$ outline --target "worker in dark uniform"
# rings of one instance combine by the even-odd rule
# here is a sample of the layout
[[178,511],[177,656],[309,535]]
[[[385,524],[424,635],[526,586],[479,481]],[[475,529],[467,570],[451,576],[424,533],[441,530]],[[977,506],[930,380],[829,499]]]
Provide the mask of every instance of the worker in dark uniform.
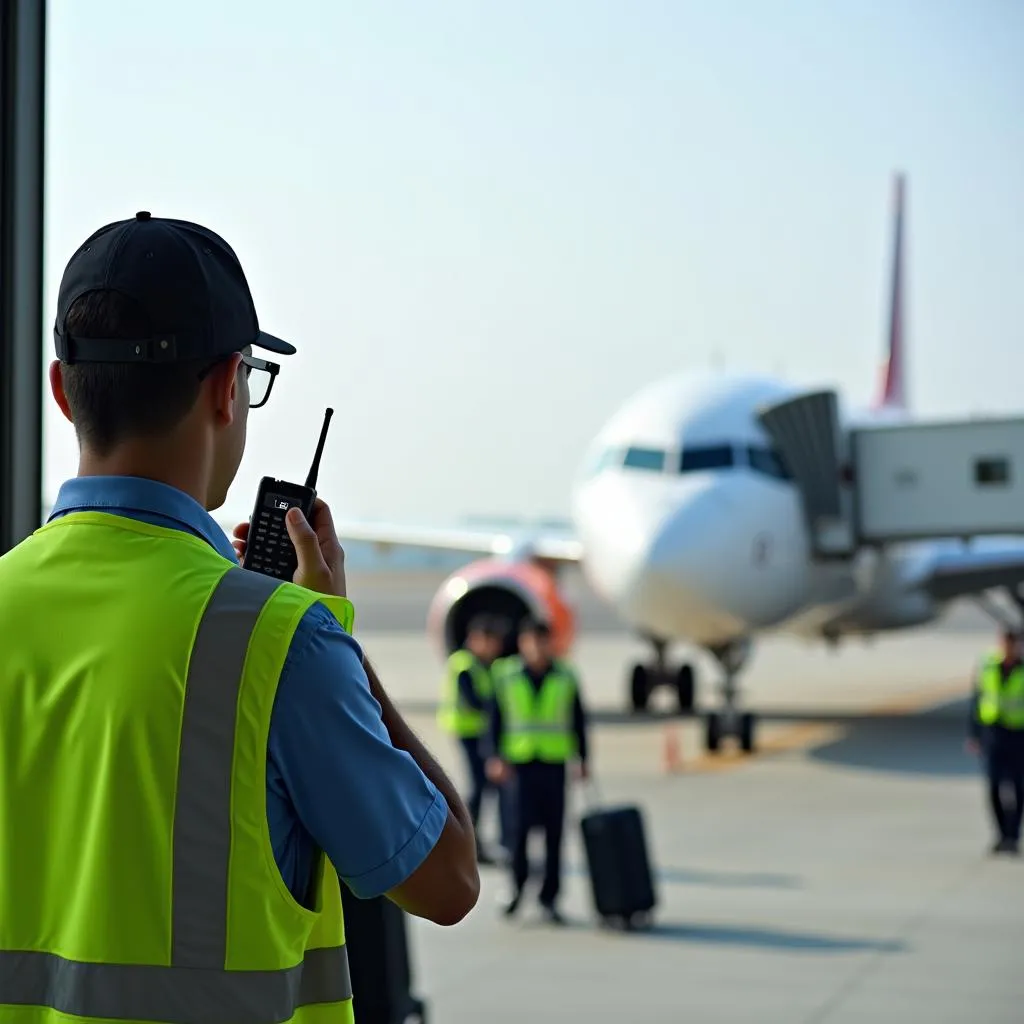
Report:
[[494,695],[490,719],[491,754],[486,765],[490,779],[514,786],[514,817],[512,862],[512,896],[504,911],[508,917],[517,911],[529,873],[527,846],[530,830],[543,829],[546,843],[545,870],[539,901],[549,921],[559,924],[565,923],[556,906],[560,888],[562,842],[566,803],[567,766],[572,765],[578,778],[587,777],[587,719],[574,669],[552,655],[550,631],[546,624],[531,618],[521,622],[518,637],[519,655],[501,660],[494,668]]
[[981,667],[972,704],[968,750],[983,754],[986,764],[991,807],[998,834],[993,853],[1019,854],[1024,801],[1024,668],[1021,639],[1017,632],[1007,629],[1002,634],[1001,649],[988,656]]
[[[464,646],[450,655],[447,663],[442,697],[437,716],[439,727],[458,739],[464,755],[469,781],[469,793],[466,803],[475,830],[478,826],[485,791],[498,788],[488,780],[485,768],[489,708],[492,696],[491,665],[501,652],[508,627],[504,621],[492,616],[478,615],[470,621]],[[491,864],[496,861],[481,842],[478,833],[477,838],[478,864]],[[502,846],[507,848],[506,823],[507,814],[501,813],[504,808],[499,807]]]

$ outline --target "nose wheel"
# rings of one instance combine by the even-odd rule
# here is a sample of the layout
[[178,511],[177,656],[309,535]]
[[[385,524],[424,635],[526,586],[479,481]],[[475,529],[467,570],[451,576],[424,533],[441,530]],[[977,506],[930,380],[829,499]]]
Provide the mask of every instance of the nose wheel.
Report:
[[709,712],[705,717],[705,748],[710,753],[718,752],[724,739],[733,739],[744,753],[752,753],[755,749],[757,717],[751,711],[741,711],[737,706],[739,698],[738,674],[749,655],[750,645],[742,642],[712,652],[722,666],[724,674],[721,685],[722,710]]
[[746,753],[752,753],[755,748],[756,716],[753,712],[738,712],[734,711],[710,712],[705,717],[705,747],[708,752],[714,753],[720,751],[722,739],[731,738],[735,739],[740,749]]

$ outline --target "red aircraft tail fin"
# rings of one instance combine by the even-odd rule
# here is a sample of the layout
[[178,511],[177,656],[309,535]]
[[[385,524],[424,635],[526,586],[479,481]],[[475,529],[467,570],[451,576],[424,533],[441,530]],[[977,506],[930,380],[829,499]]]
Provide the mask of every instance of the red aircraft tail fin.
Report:
[[903,261],[905,202],[905,183],[903,174],[898,174],[895,180],[894,242],[886,359],[883,364],[879,391],[875,404],[876,408],[903,410],[908,409],[908,399],[906,387],[906,357],[904,327],[904,298]]

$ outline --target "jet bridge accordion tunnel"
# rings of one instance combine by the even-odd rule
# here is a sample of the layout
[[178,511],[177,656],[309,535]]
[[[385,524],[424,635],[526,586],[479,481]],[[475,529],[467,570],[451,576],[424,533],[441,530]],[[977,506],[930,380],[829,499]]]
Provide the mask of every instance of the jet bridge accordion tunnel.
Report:
[[850,484],[838,415],[838,401],[834,391],[807,393],[764,408],[758,414],[759,421],[771,439],[801,495],[805,519],[816,557],[850,557],[855,546],[850,526],[848,489]]
[[832,390],[802,394],[759,410],[758,417],[800,493],[813,556],[816,560],[849,559],[863,547],[880,547],[904,541],[946,538],[966,540],[985,535],[1024,535],[1024,417],[978,417],[958,420],[876,423],[845,430],[840,426],[837,395]]

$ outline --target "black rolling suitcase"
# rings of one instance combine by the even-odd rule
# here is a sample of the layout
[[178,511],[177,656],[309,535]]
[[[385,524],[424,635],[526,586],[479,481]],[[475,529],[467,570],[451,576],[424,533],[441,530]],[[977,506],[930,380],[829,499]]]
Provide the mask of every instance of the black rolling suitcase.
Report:
[[406,914],[386,897],[361,900],[354,896],[343,881],[341,886],[349,964],[352,979],[354,1015],[359,1024],[426,1024],[426,1011],[423,1002],[411,994],[412,976],[406,928]]
[[595,909],[604,923],[630,929],[648,922],[657,902],[642,816],[638,807],[630,806],[601,808],[594,805],[582,817],[580,823]]

